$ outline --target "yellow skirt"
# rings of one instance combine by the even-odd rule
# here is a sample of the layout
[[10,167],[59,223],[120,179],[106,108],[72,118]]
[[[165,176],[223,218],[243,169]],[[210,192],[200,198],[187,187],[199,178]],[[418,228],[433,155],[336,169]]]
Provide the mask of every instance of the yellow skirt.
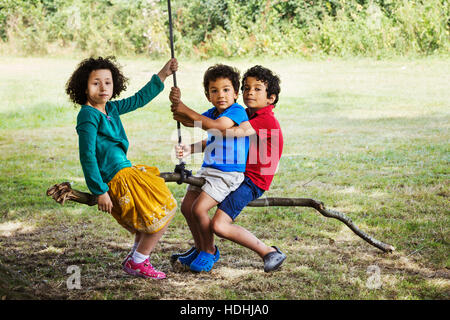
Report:
[[122,226],[132,233],[141,232],[149,234],[155,233],[162,229],[174,217],[177,207],[177,202],[166,185],[164,179],[160,177],[158,168],[144,165],[138,165],[121,169],[108,184],[110,190],[108,192],[113,203],[112,215],[118,222]]

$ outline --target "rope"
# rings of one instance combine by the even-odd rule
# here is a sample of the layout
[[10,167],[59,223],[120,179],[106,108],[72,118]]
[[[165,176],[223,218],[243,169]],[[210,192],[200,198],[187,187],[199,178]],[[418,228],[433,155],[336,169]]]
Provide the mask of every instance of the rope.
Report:
[[[192,172],[185,169],[185,163],[181,158],[179,164],[175,166],[174,172],[176,173],[180,173],[180,180],[177,181],[178,184],[182,184],[186,178],[192,175]],[[168,0],[168,6],[169,24],[170,46],[171,52],[171,56],[172,60],[175,57],[174,50],[173,29],[172,18],[171,8],[171,4],[170,0]],[[182,141],[181,134],[181,126],[179,121],[177,121],[178,144],[180,145]],[[177,87],[176,72],[173,72],[173,81],[174,87]]]

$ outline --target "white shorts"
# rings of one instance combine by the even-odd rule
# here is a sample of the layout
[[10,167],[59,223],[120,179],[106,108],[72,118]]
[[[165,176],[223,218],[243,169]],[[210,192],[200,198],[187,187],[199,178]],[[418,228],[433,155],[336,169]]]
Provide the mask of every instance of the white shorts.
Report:
[[194,177],[203,177],[206,181],[204,185],[201,188],[196,186],[190,185],[187,187],[187,191],[196,191],[200,192],[203,191],[213,198],[216,202],[220,203],[225,199],[227,195],[238,188],[244,179],[244,172],[227,172],[212,168],[208,167],[202,167],[197,173]]

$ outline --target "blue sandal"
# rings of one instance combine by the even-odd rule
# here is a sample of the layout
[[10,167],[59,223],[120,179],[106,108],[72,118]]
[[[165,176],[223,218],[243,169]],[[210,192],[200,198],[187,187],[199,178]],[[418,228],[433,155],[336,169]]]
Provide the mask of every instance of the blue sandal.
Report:
[[180,262],[182,264],[186,266],[190,266],[191,263],[196,259],[199,254],[199,253],[195,247],[189,254],[178,257],[178,259]]
[[200,252],[196,258],[192,262],[190,265],[190,269],[193,271],[198,272],[204,271],[209,272],[212,268],[215,262],[215,255],[208,253],[204,251],[200,251]]
[[220,258],[220,254],[219,250],[217,246],[215,246],[216,250],[216,253],[214,255],[214,262],[217,262]]
[[[209,272],[212,268],[215,263],[220,259],[220,252],[217,246],[215,246],[216,251],[214,255],[201,251],[198,255],[192,262],[190,265],[190,269],[197,272],[205,271]],[[202,257],[198,257],[201,255],[202,253]]]
[[196,250],[195,246],[192,246],[190,249],[182,253],[173,253],[170,258],[170,262],[173,263],[177,260],[182,257],[185,257],[189,255]]

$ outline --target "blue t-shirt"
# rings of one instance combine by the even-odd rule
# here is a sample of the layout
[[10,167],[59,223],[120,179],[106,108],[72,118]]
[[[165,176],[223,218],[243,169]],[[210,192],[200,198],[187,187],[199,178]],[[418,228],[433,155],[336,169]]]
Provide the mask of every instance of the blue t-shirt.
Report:
[[[246,163],[249,147],[249,141],[248,137],[225,137],[217,130],[211,129],[207,131],[208,133],[208,137],[206,147],[204,153],[204,161],[201,167],[209,167],[228,172],[245,172]],[[215,106],[204,113],[202,115],[215,120],[221,117],[225,116],[234,121],[236,125],[248,120],[247,114],[244,108],[236,102],[220,114],[217,114]]]

